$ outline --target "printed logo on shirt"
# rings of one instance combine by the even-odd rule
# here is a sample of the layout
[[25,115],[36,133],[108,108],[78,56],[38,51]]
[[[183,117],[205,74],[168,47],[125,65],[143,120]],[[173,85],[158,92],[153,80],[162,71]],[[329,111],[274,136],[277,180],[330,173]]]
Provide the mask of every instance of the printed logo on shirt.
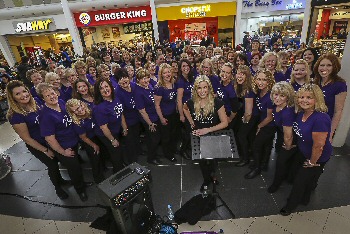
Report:
[[190,91],[192,95],[193,85],[191,84],[189,85],[188,85],[186,89]]
[[35,119],[34,123],[39,125],[40,124],[39,121],[39,115],[37,115]]
[[72,120],[69,115],[64,115],[63,120],[63,124],[67,125],[65,126],[67,127],[71,125],[72,124]]
[[149,97],[152,101],[154,104],[154,98],[153,93],[152,91],[149,95]]
[[93,124],[91,126],[93,130],[95,126],[95,123],[94,122],[90,123]]
[[218,89],[217,92],[218,98],[223,99],[224,99],[224,92],[220,89]]
[[256,104],[259,110],[262,111],[262,105],[260,101],[260,99],[258,96],[256,99]]
[[204,117],[201,115],[195,115],[194,121],[195,120],[203,124],[212,124],[213,122],[213,116],[210,116]]
[[114,111],[118,119],[120,117],[123,111],[123,107],[122,104],[118,104],[118,105],[114,107]]
[[169,99],[172,100],[173,100],[176,95],[176,93],[174,92],[170,92],[169,95]]
[[131,96],[130,103],[131,104],[133,109],[135,109],[136,108],[134,98],[132,97]]
[[299,127],[297,122],[293,122],[293,129],[296,134],[297,135],[301,138],[303,138],[301,131],[301,129]]

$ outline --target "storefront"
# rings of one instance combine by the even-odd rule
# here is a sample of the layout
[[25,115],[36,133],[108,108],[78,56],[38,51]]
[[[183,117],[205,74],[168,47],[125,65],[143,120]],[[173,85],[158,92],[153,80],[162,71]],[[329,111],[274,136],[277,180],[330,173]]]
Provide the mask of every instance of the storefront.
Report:
[[40,59],[39,57],[44,54],[44,50],[50,50],[54,53],[59,53],[59,48],[62,46],[71,46],[71,38],[67,28],[66,28],[64,15],[55,15],[51,16],[21,19],[2,21],[2,26],[0,30],[1,35],[5,36],[12,51],[11,51],[17,62],[21,61],[21,56],[26,55],[31,58],[33,63],[39,63]]
[[153,36],[153,31],[151,10],[150,6],[141,6],[137,7],[114,9],[86,12],[74,13],[75,22],[81,33],[85,45],[88,49],[94,44],[102,42],[116,45],[133,40],[137,41],[152,40]]
[[195,45],[199,45],[202,39],[208,36],[215,39],[214,40],[217,45],[234,45],[234,26],[236,11],[236,2],[220,2],[218,3],[211,3],[191,5],[171,6],[160,6],[156,8],[157,13],[159,32],[161,41],[166,40],[173,42],[179,39],[184,40],[188,40]]
[[243,0],[241,19],[240,35],[243,37],[243,32],[249,32],[251,36],[255,34],[261,35],[270,34],[279,31],[283,36],[283,44],[286,44],[292,41],[299,44],[300,40],[300,36],[302,29],[306,0],[266,0],[262,1],[248,0]]
[[340,57],[342,57],[348,32],[350,31],[350,1],[335,0],[333,1],[312,1],[312,12],[313,16],[310,25],[310,33],[309,37],[310,43],[317,47],[321,47],[322,53],[331,52],[335,54]]

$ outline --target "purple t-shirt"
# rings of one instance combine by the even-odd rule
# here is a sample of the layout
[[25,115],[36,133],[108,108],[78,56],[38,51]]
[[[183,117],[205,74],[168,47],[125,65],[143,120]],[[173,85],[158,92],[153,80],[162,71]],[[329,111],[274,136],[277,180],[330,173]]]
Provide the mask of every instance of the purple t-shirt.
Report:
[[225,86],[221,83],[220,84],[220,90],[218,93],[218,98],[222,100],[224,103],[224,105],[227,116],[230,116],[232,111],[237,112],[237,108],[236,107],[234,111],[233,108],[232,104],[234,99],[237,99],[237,96],[232,82],[229,83],[229,84]]
[[296,93],[301,87],[303,86],[301,85],[296,82],[295,81],[292,85]]
[[[259,110],[260,116],[260,122],[264,120],[267,116],[267,113],[268,109],[273,109],[273,104],[270,98],[270,91],[266,93],[263,97],[260,97],[260,89],[258,93],[256,96],[256,103]],[[274,122],[272,121],[265,126],[274,126]]]
[[39,111],[35,112],[32,112],[26,115],[23,115],[15,112],[9,120],[10,124],[12,125],[25,123],[27,126],[30,137],[32,138],[41,144],[45,145],[46,143],[45,139],[41,136],[40,132],[39,117]]
[[285,81],[288,81],[289,82],[291,78],[292,69],[291,65],[290,67],[288,67],[285,74],[284,73]]
[[[156,112],[154,101],[154,91],[150,84],[148,89],[146,89],[138,85],[136,85],[135,96],[134,95],[136,108],[138,110],[145,109],[146,113],[148,114],[149,118],[153,123],[157,121],[158,121],[159,118]],[[145,124],[145,120],[144,120],[141,115],[141,119]]]
[[96,82],[96,80],[94,80],[93,76],[91,74],[86,74],[86,77],[89,83],[90,83],[93,87]]
[[115,97],[113,101],[108,101],[104,100],[104,101],[96,105],[95,106],[93,110],[93,116],[96,123],[97,124],[96,133],[97,136],[104,136],[104,135],[100,127],[106,124],[107,124],[108,129],[110,130],[113,135],[118,135],[120,131],[123,111],[123,106],[119,98]]
[[308,118],[304,123],[302,120],[303,112],[298,113],[295,121],[293,124],[293,129],[297,136],[298,140],[297,144],[299,149],[307,160],[311,158],[313,142],[312,135],[313,132],[328,132],[327,139],[320,158],[319,158],[318,162],[326,162],[329,160],[332,153],[332,147],[329,139],[331,128],[331,120],[328,114],[315,111]]
[[181,75],[178,80],[176,84],[178,90],[180,88],[184,89],[183,94],[182,103],[186,103],[187,101],[187,100],[191,99],[192,95],[192,91],[194,83],[195,82],[190,82],[188,81]]
[[274,75],[275,81],[276,83],[282,81],[286,81],[287,80],[285,76],[282,72],[275,72]]
[[94,106],[94,102],[90,102],[87,100],[83,98],[80,99],[80,100],[87,104],[90,109],[92,110]]
[[36,91],[35,87],[32,87],[30,90],[31,95],[34,97],[39,97]]
[[96,126],[96,124],[93,118],[87,118],[82,120],[81,119],[80,125],[73,123],[73,127],[75,131],[78,135],[86,134],[87,137],[91,139],[92,138],[95,136]]
[[330,83],[322,87],[321,85],[321,89],[323,92],[325,100],[325,104],[327,105],[328,109],[328,113],[331,119],[333,118],[335,107],[335,96],[343,92],[347,92],[347,86],[345,82],[344,82],[336,81],[338,82]]
[[123,112],[127,125],[128,126],[132,126],[140,122],[140,119],[139,112],[136,108],[135,104],[134,95],[136,88],[137,85],[135,83],[131,82],[130,84],[131,88],[131,92],[129,92],[125,90],[118,85],[116,89],[116,95],[119,99],[121,102],[123,106]]
[[172,114],[176,112],[176,100],[177,90],[174,84],[173,87],[170,89],[168,89],[164,87],[158,87],[158,86],[155,88],[154,95],[159,96],[162,98],[160,104],[160,106],[163,116],[166,116]]
[[155,81],[155,80],[151,78],[150,81],[150,86],[151,84],[152,88],[155,88],[157,85],[157,81]]
[[79,138],[73,128],[72,120],[66,110],[64,102],[61,100],[58,101],[61,111],[59,112],[50,108],[45,105],[39,114],[40,128],[41,136],[45,137],[48,136],[55,135],[56,139],[63,149],[71,148],[77,145]]
[[285,107],[281,110],[278,112],[276,112],[276,106],[274,106],[273,109],[273,116],[275,125],[283,132],[283,126],[290,127],[292,127],[296,116],[294,107]]
[[59,89],[60,93],[60,97],[59,98],[65,102],[68,102],[66,101],[72,98],[72,96],[73,88],[71,86],[67,87],[62,85],[60,91]]
[[109,80],[110,80],[111,83],[114,89],[115,91],[118,85],[118,83],[115,79],[113,75],[111,75]]
[[249,67],[253,78],[255,76],[257,71],[254,71],[252,67],[252,66]]
[[212,76],[209,76],[210,81],[212,85],[214,92],[214,93],[219,94],[220,92],[221,83],[220,85],[220,79],[219,77],[215,75],[210,75]]
[[259,114],[259,110],[257,106],[256,98],[256,94],[252,91],[249,91],[244,97],[243,106],[242,108],[244,112],[245,110],[245,99],[247,98],[251,98],[253,99],[253,103],[252,116],[258,116]]

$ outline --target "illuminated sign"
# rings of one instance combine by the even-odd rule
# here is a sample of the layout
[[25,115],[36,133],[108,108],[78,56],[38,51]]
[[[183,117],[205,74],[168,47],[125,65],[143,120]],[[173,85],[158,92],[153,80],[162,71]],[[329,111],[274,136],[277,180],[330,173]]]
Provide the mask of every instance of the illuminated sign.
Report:
[[272,6],[282,5],[282,0],[275,0],[265,1],[257,0],[253,1],[247,0],[243,0],[243,7],[247,7],[249,8],[254,6],[257,7],[267,7],[271,5]]
[[32,21],[21,23],[17,23],[16,26],[15,31],[18,33],[23,32],[36,31],[43,30],[47,30],[49,29],[49,25],[53,22],[51,19],[46,19],[48,20],[42,20]]
[[189,18],[204,17],[206,16],[206,12],[210,12],[211,10],[211,5],[201,5],[203,6],[186,7],[181,8],[181,13],[186,14],[186,17]]
[[286,5],[286,9],[296,9],[303,8],[303,4],[301,2],[297,2],[297,0],[293,0],[293,3],[289,4]]

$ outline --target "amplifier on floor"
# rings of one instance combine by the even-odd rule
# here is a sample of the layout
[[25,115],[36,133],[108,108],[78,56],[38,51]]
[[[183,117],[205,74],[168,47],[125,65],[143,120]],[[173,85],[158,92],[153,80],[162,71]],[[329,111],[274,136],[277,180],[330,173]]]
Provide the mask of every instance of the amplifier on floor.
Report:
[[151,180],[150,170],[135,163],[134,163],[115,174],[99,184],[98,187],[102,198],[105,203],[111,206],[113,214],[117,227],[122,234],[146,233],[151,223],[151,218],[154,213],[154,210],[149,187]]

